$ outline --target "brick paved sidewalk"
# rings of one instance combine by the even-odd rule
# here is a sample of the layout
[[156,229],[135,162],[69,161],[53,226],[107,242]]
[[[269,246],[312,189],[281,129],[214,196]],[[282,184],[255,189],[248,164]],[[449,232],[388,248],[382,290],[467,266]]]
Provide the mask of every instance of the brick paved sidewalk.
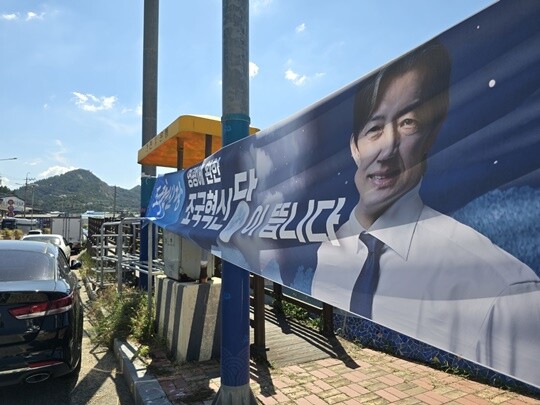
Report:
[[[372,404],[458,404],[462,405],[501,404],[511,405],[526,404],[540,404],[540,398],[522,395],[469,380],[463,377],[450,374],[365,348],[361,348],[343,339],[339,339],[349,356],[343,359],[332,358],[275,369],[258,363],[251,362],[251,388],[260,404],[295,404],[306,405],[343,404],[350,405],[367,403]],[[156,353],[150,367],[173,404],[210,404],[220,385],[220,368],[218,361],[213,361],[176,365],[167,360],[164,353]]]

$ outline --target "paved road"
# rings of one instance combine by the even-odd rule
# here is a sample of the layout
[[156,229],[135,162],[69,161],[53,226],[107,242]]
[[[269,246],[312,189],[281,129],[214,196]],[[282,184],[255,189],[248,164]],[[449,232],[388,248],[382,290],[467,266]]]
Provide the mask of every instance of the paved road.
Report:
[[[83,363],[78,379],[59,379],[39,384],[14,386],[0,389],[0,404],[22,404],[27,405],[34,404],[45,405],[50,404],[58,405],[62,404],[81,405],[111,405],[118,404],[125,405],[132,404],[133,400],[123,375],[116,370],[117,364],[113,351],[92,344],[88,333],[91,329],[90,323],[85,315],[84,324],[85,334],[83,338]],[[86,307],[89,300],[84,287],[81,290],[81,297]]]

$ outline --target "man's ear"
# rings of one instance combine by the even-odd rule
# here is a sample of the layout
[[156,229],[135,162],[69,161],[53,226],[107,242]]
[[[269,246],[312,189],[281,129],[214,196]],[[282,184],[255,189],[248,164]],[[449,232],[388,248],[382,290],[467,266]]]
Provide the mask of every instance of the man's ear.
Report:
[[358,149],[357,144],[355,141],[355,137],[354,134],[352,134],[350,140],[350,145],[351,155],[358,167],[359,163],[359,153]]

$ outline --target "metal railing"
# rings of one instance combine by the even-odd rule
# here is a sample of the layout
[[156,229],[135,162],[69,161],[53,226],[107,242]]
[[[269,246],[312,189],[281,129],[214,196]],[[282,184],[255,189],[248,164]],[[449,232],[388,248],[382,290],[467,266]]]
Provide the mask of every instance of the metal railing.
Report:
[[[94,286],[99,285],[101,289],[108,284],[116,284],[118,293],[122,291],[123,285],[129,282],[129,274],[135,280],[142,273],[148,275],[148,309],[150,314],[153,306],[153,292],[157,276],[164,274],[164,266],[162,229],[158,228],[158,232],[153,231],[153,224],[149,222],[143,226],[150,227],[148,234],[148,261],[140,261],[139,251],[141,222],[141,218],[126,218],[119,220],[102,220],[89,225],[89,240],[93,241],[95,254],[91,256],[95,264],[91,271],[90,280]],[[310,301],[304,296],[294,296],[284,293],[281,285],[273,283],[271,289],[266,286],[264,279],[254,274],[251,287],[252,295],[250,303],[254,310],[254,318],[250,323],[254,330],[255,339],[254,348],[264,352],[265,344],[265,309],[265,297],[271,297],[278,302],[283,301],[289,302],[306,310],[310,313],[320,317],[322,321],[322,333],[327,335],[333,333],[333,308],[328,304]],[[155,233],[158,239],[157,243],[153,242]],[[215,275],[220,276],[220,272],[215,271]],[[154,249],[157,253],[154,258]]]
[[[140,261],[138,245],[141,222],[141,218],[124,218],[120,220],[112,220],[94,221],[91,228],[89,223],[89,239],[91,243],[91,256],[94,266],[91,267],[88,277],[94,288],[98,285],[101,289],[106,285],[116,284],[118,291],[121,292],[124,283],[128,281],[130,274],[135,280],[141,273],[148,274],[152,283],[154,277],[164,273],[163,259],[159,254],[163,249],[158,249],[158,255],[153,258],[151,253],[148,261]],[[97,227],[99,223],[99,232]]]

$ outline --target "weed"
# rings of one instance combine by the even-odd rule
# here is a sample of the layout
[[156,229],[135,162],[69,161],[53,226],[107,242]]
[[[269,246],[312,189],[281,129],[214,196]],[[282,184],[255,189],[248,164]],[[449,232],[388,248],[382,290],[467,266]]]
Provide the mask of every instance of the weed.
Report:
[[148,357],[150,353],[150,347],[147,345],[141,344],[138,349],[137,352],[137,354],[141,357]]
[[279,301],[275,300],[273,305],[275,309],[283,313],[287,317],[295,320],[303,324],[319,331],[321,331],[323,326],[321,317],[315,316],[305,309],[296,305],[283,300]]
[[[95,335],[93,341],[95,343],[104,345],[112,348],[115,338],[126,340],[130,339],[134,340],[141,345],[148,345],[154,340],[155,336],[152,316],[148,314],[147,305],[147,292],[136,289],[125,287],[120,295],[112,285],[99,291],[98,297],[92,304],[90,311],[90,315],[93,319]],[[149,349],[142,348],[141,351],[148,352]]]
[[84,279],[88,277],[89,270],[93,265],[93,261],[89,252],[88,251],[84,251],[81,255],[79,255],[78,259],[82,264],[82,265],[79,271],[80,277]]

